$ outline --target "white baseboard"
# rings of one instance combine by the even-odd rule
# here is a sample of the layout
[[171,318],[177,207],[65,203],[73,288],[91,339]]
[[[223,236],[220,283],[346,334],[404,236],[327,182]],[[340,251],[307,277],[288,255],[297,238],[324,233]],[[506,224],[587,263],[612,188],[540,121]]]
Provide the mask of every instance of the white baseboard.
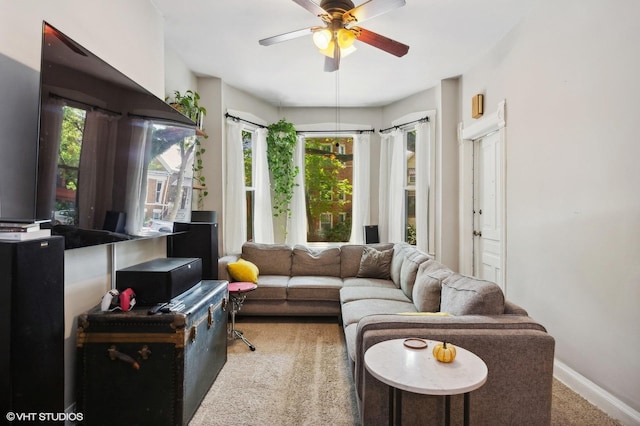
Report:
[[554,377],[606,413],[611,417],[619,421],[626,426],[640,426],[640,412],[635,410],[583,376],[573,370],[565,364],[556,359],[554,362]]

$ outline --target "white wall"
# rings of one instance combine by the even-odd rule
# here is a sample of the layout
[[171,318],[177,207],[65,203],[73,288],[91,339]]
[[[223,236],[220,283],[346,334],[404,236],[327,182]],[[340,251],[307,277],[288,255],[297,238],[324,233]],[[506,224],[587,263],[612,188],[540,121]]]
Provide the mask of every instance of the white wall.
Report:
[[[113,0],[108,2],[89,2],[77,0],[58,0],[54,2],[0,0],[0,53],[14,61],[38,72],[40,68],[42,21],[46,21],[161,98],[165,98],[164,79],[164,40],[162,19],[150,2],[144,1]],[[74,400],[75,323],[77,314],[85,311],[99,303],[102,296],[110,286],[112,268],[121,268],[166,255],[166,243],[164,237],[154,240],[136,241],[65,251],[65,359],[66,367],[65,404],[71,404]],[[20,119],[29,120],[36,129],[38,117],[36,113]],[[37,98],[24,100],[25,104],[37,104]],[[0,77],[0,85],[13,84]],[[112,264],[112,251],[115,247],[116,263]],[[14,105],[16,111],[25,111],[29,109]],[[20,167],[32,167],[22,163]]]
[[640,3],[634,0],[565,0],[541,2],[527,19],[472,70],[463,75],[461,96],[464,124],[471,125],[470,98],[477,93],[485,93],[485,110],[494,112],[499,101],[506,99],[507,137],[507,297],[527,309],[556,339],[556,359],[579,375],[619,400],[628,414],[615,413],[629,423],[640,422],[640,308],[640,166],[640,139],[637,127],[638,100],[640,96],[640,58],[638,47],[640,40]]

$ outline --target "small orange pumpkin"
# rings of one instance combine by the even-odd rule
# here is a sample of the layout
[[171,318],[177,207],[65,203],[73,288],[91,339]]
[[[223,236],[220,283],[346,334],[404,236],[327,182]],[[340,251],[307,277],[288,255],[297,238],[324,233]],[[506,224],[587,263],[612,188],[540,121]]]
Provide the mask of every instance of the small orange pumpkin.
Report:
[[446,363],[450,363],[454,360],[456,355],[456,351],[455,347],[451,344],[447,344],[446,342],[442,342],[435,345],[433,349],[433,354],[436,360],[440,362]]

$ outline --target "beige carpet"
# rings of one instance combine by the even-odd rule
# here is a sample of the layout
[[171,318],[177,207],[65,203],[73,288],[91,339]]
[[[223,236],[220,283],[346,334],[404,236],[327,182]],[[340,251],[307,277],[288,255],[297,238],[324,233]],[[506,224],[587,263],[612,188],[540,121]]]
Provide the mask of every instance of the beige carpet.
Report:
[[[297,425],[321,425],[350,426],[359,424],[356,402],[342,332],[335,318],[246,318],[238,320],[238,329],[242,330],[257,348],[254,353],[239,340],[229,343],[228,360],[191,421],[189,426],[240,425]],[[552,415],[552,426],[603,426],[619,424],[558,381],[554,381]]]

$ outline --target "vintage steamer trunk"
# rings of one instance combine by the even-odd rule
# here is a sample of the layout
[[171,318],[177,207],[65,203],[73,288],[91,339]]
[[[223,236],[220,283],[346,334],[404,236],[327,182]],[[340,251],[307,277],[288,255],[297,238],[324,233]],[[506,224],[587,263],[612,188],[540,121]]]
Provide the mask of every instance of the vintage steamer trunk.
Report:
[[190,290],[172,300],[173,303],[184,303],[180,311],[150,315],[147,308],[124,312],[101,312],[99,306],[78,317],[77,346],[78,391],[77,398],[77,412],[83,414],[83,423],[89,425],[186,425],[197,409],[227,359],[227,315],[228,281],[203,280]]

